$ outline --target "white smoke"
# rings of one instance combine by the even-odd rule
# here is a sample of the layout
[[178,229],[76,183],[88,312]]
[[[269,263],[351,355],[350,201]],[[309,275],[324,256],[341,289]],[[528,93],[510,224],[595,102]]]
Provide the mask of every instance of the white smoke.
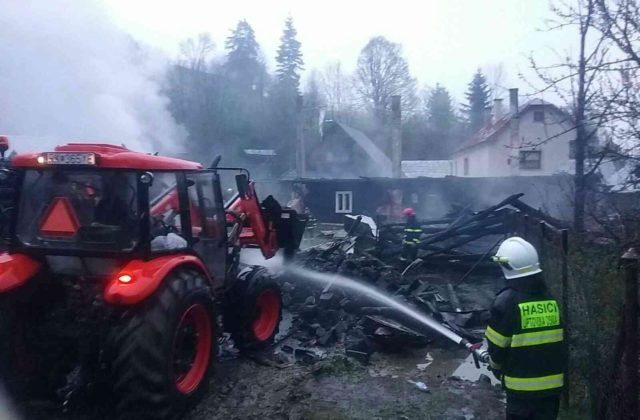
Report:
[[159,54],[142,48],[110,22],[103,10],[93,2],[78,0],[3,0],[0,4],[0,134],[14,135],[11,147],[21,151],[39,151],[59,143],[74,141],[85,141],[123,144],[132,149],[150,152],[160,149],[176,151],[185,137],[185,130],[176,124],[167,109],[168,99],[160,94],[160,85],[167,63]]

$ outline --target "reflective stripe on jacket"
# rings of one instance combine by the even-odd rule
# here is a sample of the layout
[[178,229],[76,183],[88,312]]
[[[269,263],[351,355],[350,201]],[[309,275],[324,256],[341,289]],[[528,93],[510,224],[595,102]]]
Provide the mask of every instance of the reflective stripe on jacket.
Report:
[[510,280],[510,287],[502,290],[497,296],[491,308],[491,318],[485,334],[488,342],[492,368],[502,371],[502,382],[507,393],[521,397],[535,397],[559,394],[564,384],[565,356],[564,333],[558,304],[548,293],[540,276],[536,275],[515,280]]
[[420,237],[423,231],[420,225],[415,216],[412,216],[407,219],[404,230],[404,235],[403,244],[414,246],[419,245],[420,241]]

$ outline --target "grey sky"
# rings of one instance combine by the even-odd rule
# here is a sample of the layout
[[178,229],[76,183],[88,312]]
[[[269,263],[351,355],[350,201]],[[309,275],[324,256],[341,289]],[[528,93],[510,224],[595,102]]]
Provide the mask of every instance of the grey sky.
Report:
[[548,0],[432,0],[412,1],[404,0],[386,1],[326,0],[314,2],[303,0],[241,0],[218,2],[207,0],[103,0],[102,6],[117,25],[146,43],[175,56],[180,41],[201,32],[211,33],[217,45],[217,52],[222,53],[226,36],[239,19],[246,18],[253,27],[271,67],[286,15],[291,14],[298,30],[307,69],[321,68],[328,62],[341,60],[347,69],[353,69],[360,50],[371,36],[382,35],[403,45],[412,71],[422,85],[434,86],[437,81],[448,87],[459,102],[476,67],[490,67],[502,63],[506,74],[505,85],[520,87],[523,93],[530,90],[518,77],[519,71],[530,75],[526,56],[533,52],[539,57],[552,59],[551,49],[563,51],[568,47],[568,37],[557,33],[540,32],[550,14]]

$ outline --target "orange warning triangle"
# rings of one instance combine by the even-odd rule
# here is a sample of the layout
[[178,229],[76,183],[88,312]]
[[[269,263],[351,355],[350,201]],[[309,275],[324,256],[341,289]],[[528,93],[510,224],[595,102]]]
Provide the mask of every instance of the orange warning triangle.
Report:
[[80,225],[74,209],[68,199],[64,197],[55,197],[45,213],[40,226],[40,232],[46,236],[56,236],[69,237],[75,235]]

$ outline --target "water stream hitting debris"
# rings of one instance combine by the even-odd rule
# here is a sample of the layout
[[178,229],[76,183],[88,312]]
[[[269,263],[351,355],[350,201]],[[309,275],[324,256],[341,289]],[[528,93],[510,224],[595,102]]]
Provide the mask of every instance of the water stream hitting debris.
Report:
[[327,274],[314,271],[295,266],[290,266],[286,268],[288,273],[302,279],[309,280],[326,285],[331,283],[335,286],[361,293],[386,305],[392,307],[430,329],[442,335],[457,344],[461,344],[463,338],[456,334],[428,316],[413,309],[385,294],[381,291],[372,286],[364,284],[344,276],[335,273]]

